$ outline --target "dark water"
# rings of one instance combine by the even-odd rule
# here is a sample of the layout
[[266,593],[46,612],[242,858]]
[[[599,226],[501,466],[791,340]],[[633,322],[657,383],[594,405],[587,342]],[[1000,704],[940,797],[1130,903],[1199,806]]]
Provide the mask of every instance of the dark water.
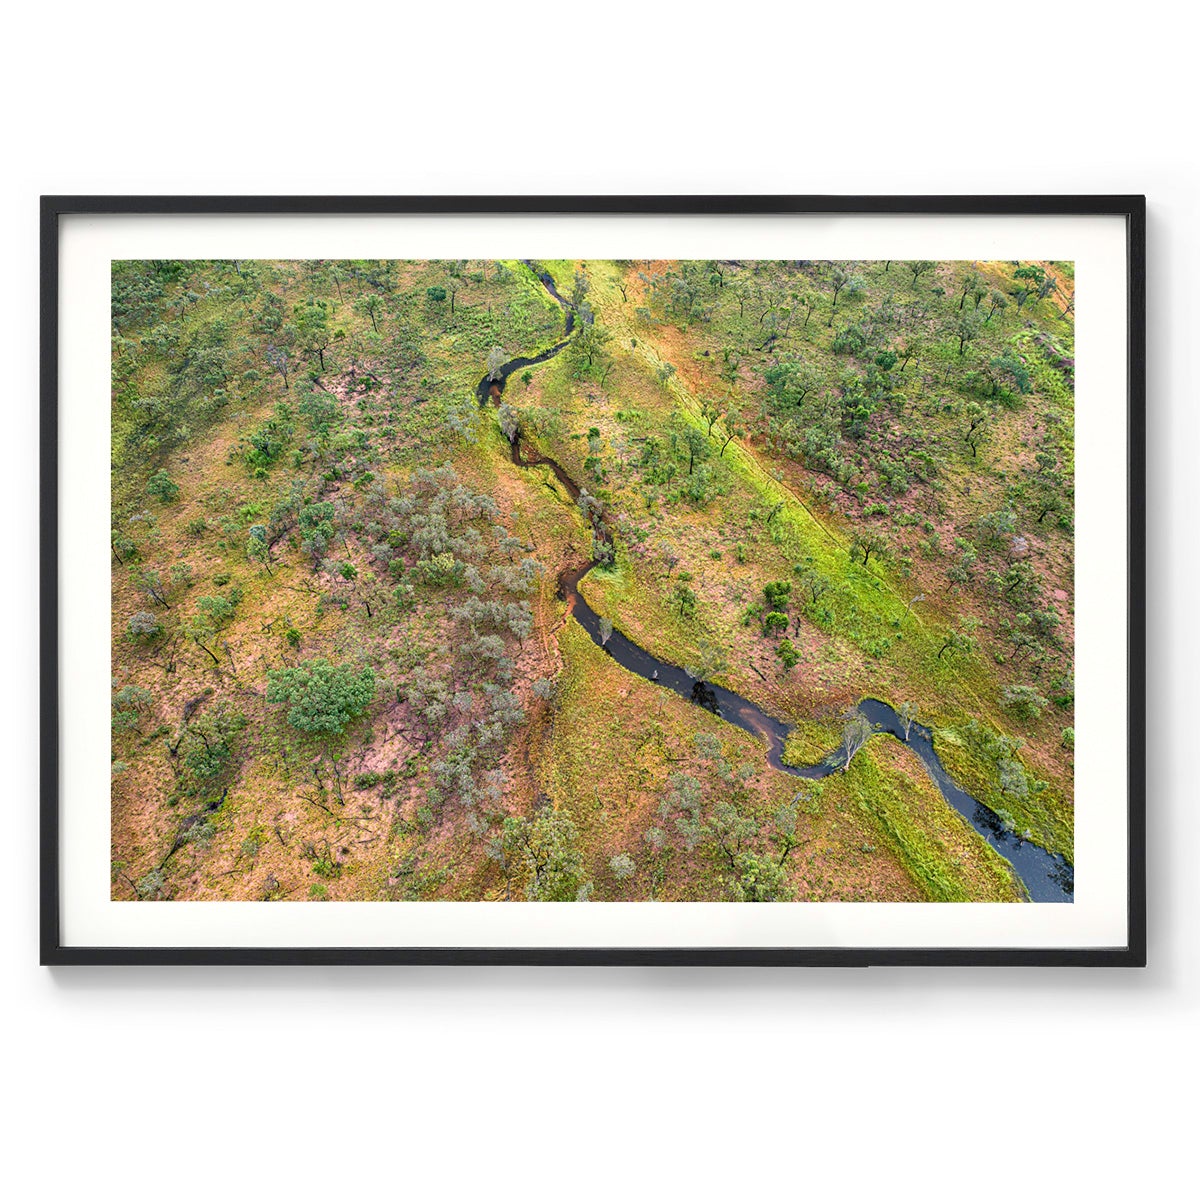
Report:
[[[718,685],[699,681],[683,669],[656,658],[614,628],[607,642],[601,641],[600,620],[578,591],[578,583],[591,568],[591,564],[561,576],[560,588],[573,616],[602,648],[626,669],[708,709],[720,718],[765,740],[770,764],[775,769],[807,779],[821,779],[842,768],[846,754],[839,744],[820,763],[804,766],[788,766],[781,759],[791,726],[769,715],[747,698]],[[1006,829],[997,814],[954,783],[934,750],[932,730],[914,722],[907,743],[899,717],[889,704],[874,698],[865,698],[856,706],[878,732],[895,736],[918,756],[943,796],[1010,864],[1034,902],[1070,902],[1073,898],[1073,867],[1061,856],[1052,854]]]
[[[565,570],[559,577],[559,595],[594,642],[626,669],[707,709],[722,719],[766,741],[768,762],[774,769],[807,779],[819,779],[831,775],[845,764],[845,749],[838,745],[818,764],[791,767],[781,760],[791,726],[770,715],[748,699],[717,684],[698,680],[682,668],[660,660],[614,628],[606,642],[601,636],[600,619],[578,590],[579,581],[598,563],[594,561]],[[1033,902],[1073,902],[1073,867],[1062,856],[1051,853],[1007,830],[998,815],[957,785],[944,768],[934,748],[932,730],[913,722],[908,740],[896,711],[886,702],[868,696],[856,706],[877,732],[896,737],[919,757],[944,798],[1009,863]],[[534,358],[517,358],[499,368],[499,379],[483,378],[476,389],[481,404],[500,397],[511,372],[554,358],[569,342],[575,319],[571,305],[558,294],[549,275],[542,271],[537,277],[566,312],[566,339]],[[525,449],[519,431],[511,443],[513,461],[521,466],[548,465],[575,501],[581,490],[556,460]],[[598,539],[611,542],[611,532],[601,519],[594,524]]]
[[553,297],[563,310],[565,319],[564,338],[548,349],[532,357],[518,357],[503,364],[499,369],[497,379],[485,376],[477,386],[476,393],[480,403],[486,403],[491,398],[502,394],[510,374],[545,362],[557,355],[568,345],[575,326],[575,314],[573,306],[558,293],[553,279],[546,271],[538,271],[529,260],[521,260],[535,275],[549,294]]

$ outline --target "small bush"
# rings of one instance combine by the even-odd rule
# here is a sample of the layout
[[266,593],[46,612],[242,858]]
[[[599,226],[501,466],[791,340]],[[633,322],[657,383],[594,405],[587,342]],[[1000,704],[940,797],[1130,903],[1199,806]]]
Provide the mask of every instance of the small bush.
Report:
[[775,649],[784,670],[792,670],[801,660],[801,656],[790,639],[784,638]]
[[139,611],[130,617],[128,622],[129,636],[135,640],[149,640],[158,635],[161,630],[161,626],[156,615],[147,611]]
[[160,469],[152,475],[146,486],[147,493],[157,498],[164,503],[171,503],[178,499],[180,492],[179,486],[166,474],[165,470]]
[[1003,688],[1001,695],[1001,706],[1021,720],[1036,720],[1048,705],[1049,701],[1038,693],[1036,689],[1027,685],[1008,685]]
[[623,882],[632,877],[637,870],[633,859],[627,854],[621,853],[611,857],[609,863],[610,869],[617,880]]

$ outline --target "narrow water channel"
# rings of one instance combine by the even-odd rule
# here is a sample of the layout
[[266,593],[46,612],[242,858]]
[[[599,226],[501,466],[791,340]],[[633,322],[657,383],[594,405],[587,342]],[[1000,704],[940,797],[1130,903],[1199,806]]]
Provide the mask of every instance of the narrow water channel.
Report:
[[[765,741],[768,762],[774,769],[808,779],[821,779],[842,768],[846,757],[840,745],[816,765],[790,766],[781,760],[791,727],[741,695],[716,684],[698,680],[682,668],[659,659],[614,628],[607,639],[602,638],[599,619],[577,588],[582,579],[597,564],[597,560],[563,570],[558,579],[560,597],[567,602],[568,610],[597,645],[633,674],[666,688]],[[1052,854],[1008,829],[996,813],[955,784],[934,749],[932,729],[913,722],[907,739],[896,711],[885,702],[868,696],[856,706],[877,732],[895,737],[915,752],[946,801],[1008,862],[1033,902],[1073,902],[1074,868],[1062,855]],[[515,358],[481,380],[476,390],[480,403],[499,402],[511,373],[552,359],[568,345],[577,318],[572,306],[559,295],[549,274],[525,262],[565,312],[565,338],[536,357]],[[512,462],[525,467],[547,465],[575,502],[582,491],[557,461],[533,451],[526,451],[519,429],[511,441]],[[599,521],[595,531],[600,540],[611,541],[611,532]]]

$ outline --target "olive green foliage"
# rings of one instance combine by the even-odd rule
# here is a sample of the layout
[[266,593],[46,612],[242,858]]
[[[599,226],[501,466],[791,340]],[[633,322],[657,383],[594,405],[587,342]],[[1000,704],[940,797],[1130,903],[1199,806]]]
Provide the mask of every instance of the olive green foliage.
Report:
[[776,649],[776,653],[780,660],[782,668],[786,671],[795,667],[801,661],[802,656],[790,639],[784,638],[780,642]]
[[267,702],[288,705],[287,720],[295,728],[305,733],[338,734],[369,705],[376,693],[376,675],[369,666],[357,672],[349,665],[336,666],[318,657],[296,667],[268,671]]
[[1036,720],[1050,702],[1033,687],[1026,685],[1008,685],[1002,690],[1001,704],[1021,719],[1027,721]]
[[147,483],[146,488],[147,493],[158,498],[165,503],[171,503],[178,499],[180,494],[180,487],[170,479],[165,470],[160,469],[153,474]]
[[578,832],[574,823],[566,812],[547,809],[533,818],[509,817],[504,820],[501,836],[506,860],[515,859],[526,878],[525,893],[528,900],[538,902],[568,902],[586,900],[591,890],[584,871],[583,859],[578,846]]
[[654,843],[663,849],[675,845],[677,853],[700,856],[716,870],[730,899],[749,902],[791,899],[792,889],[783,865],[796,842],[796,809],[784,806],[769,825],[750,813],[750,784],[756,770],[747,763],[738,764],[727,756],[719,738],[711,734],[696,734],[694,744],[699,771],[672,771],[659,810],[660,823]]
[[152,707],[153,695],[149,690],[135,685],[126,685],[114,693],[112,700],[114,730],[132,729],[137,728],[142,716]]
[[226,782],[233,770],[238,737],[248,724],[247,716],[227,702],[218,700],[212,707],[206,707],[187,721],[179,736],[175,752],[184,768],[189,792],[210,793]]

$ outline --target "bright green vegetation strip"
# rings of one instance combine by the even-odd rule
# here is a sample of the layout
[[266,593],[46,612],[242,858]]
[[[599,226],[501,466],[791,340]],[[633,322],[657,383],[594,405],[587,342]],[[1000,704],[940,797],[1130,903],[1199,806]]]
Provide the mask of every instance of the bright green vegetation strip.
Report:
[[[1020,893],[1006,862],[971,830],[958,814],[948,808],[932,782],[896,771],[882,737],[876,737],[855,758],[844,777],[851,801],[872,819],[898,853],[908,873],[921,887],[929,900],[944,902],[1018,899]],[[920,812],[914,801],[920,797]]]
[[1033,777],[1024,767],[1019,757],[1008,750],[1003,735],[979,722],[969,722],[957,728],[940,728],[935,731],[935,747],[945,768],[961,787],[989,808],[1023,837],[1063,854],[1070,863],[1074,861],[1072,806],[1051,786]]

